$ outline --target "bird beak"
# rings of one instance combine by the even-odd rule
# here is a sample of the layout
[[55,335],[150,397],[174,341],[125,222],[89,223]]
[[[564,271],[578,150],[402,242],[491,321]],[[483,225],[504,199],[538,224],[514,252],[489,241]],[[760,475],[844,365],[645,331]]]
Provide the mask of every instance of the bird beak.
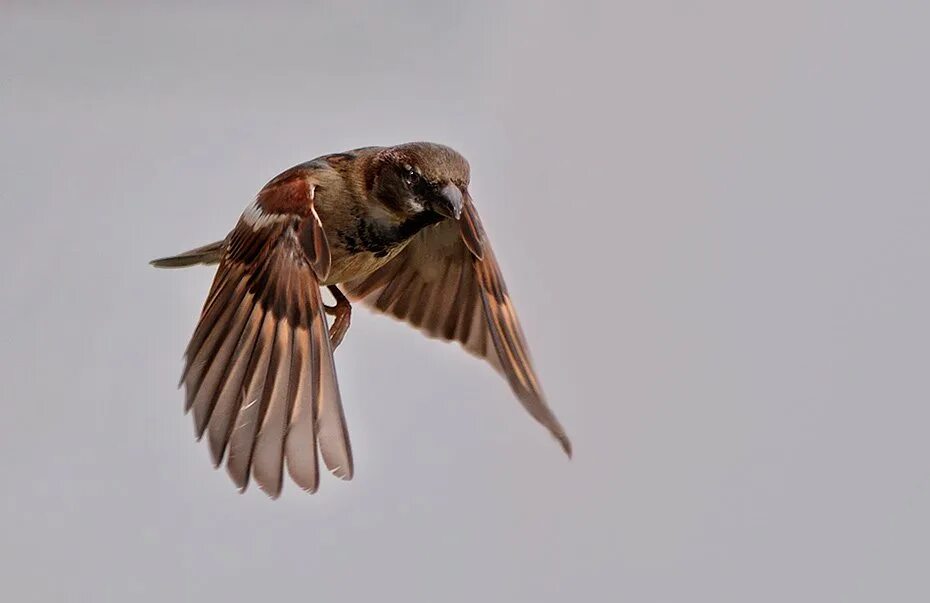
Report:
[[455,184],[449,183],[440,191],[439,197],[435,199],[433,210],[441,215],[458,220],[462,211],[464,202],[462,192]]

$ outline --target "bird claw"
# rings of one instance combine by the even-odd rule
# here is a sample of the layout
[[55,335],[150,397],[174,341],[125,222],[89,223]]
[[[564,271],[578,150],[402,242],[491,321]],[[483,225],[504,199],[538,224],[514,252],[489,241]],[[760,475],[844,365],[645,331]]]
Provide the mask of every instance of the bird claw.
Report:
[[351,305],[349,301],[336,286],[328,286],[328,288],[336,300],[336,304],[333,307],[323,303],[324,311],[335,318],[330,328],[330,339],[333,352],[340,345],[350,325],[351,319]]

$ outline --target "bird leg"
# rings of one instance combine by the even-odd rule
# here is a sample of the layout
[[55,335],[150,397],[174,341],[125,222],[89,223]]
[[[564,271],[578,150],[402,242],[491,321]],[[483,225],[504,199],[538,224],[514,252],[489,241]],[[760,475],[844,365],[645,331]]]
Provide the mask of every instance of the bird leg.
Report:
[[331,346],[334,351],[342,341],[350,325],[351,317],[351,304],[337,286],[331,285],[327,287],[336,300],[335,306],[329,306],[323,303],[326,313],[335,317],[330,329]]

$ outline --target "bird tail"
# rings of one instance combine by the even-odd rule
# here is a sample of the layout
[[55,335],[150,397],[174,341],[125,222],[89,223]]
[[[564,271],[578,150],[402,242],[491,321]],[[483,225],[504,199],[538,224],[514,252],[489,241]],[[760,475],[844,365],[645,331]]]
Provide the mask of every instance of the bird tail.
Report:
[[176,268],[187,267],[199,264],[217,264],[222,259],[226,246],[226,241],[224,240],[199,247],[183,253],[173,256],[153,260],[149,263],[154,267],[163,268]]

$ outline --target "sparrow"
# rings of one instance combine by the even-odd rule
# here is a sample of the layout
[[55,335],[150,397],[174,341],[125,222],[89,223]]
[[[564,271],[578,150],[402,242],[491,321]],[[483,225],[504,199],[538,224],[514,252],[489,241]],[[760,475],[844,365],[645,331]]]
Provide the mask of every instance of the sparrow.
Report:
[[[295,166],[274,177],[260,191],[225,239],[173,256],[151,261],[160,269],[219,264],[184,358],[185,412],[192,412],[197,440],[206,435],[215,467],[225,462],[232,481],[244,492],[251,476],[272,499],[281,495],[284,468],[300,488],[312,494],[319,485],[318,451],[326,468],[341,479],[353,478],[353,459],[333,358],[351,323],[351,300],[410,324],[430,337],[457,342],[500,372],[529,414],[550,431],[570,458],[571,442],[545,400],[518,318],[469,192],[470,166],[464,157],[448,146],[416,141],[389,147],[366,147],[323,156]],[[320,288],[327,287],[336,304],[324,304]]]

